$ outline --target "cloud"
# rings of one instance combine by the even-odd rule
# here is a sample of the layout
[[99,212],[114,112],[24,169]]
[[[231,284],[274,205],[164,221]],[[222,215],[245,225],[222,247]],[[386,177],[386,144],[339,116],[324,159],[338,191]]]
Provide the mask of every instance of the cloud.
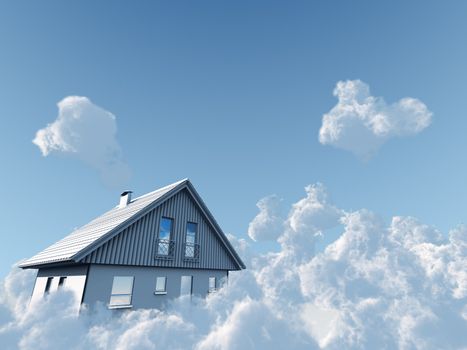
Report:
[[331,348],[356,348],[451,349],[466,348],[467,340],[462,335],[467,326],[461,310],[467,303],[465,284],[467,280],[467,274],[461,272],[467,268],[467,252],[466,227],[461,227],[451,232],[448,240],[442,240],[440,233],[410,217],[394,217],[388,228],[372,213],[365,209],[347,215],[344,221],[345,229],[341,237],[310,261],[300,267],[302,293],[315,303],[337,311],[342,325],[336,332]]
[[116,139],[117,125],[115,116],[111,113],[92,103],[87,97],[75,96],[68,96],[58,103],[59,114],[56,120],[44,128],[37,131],[33,143],[38,146],[44,157],[54,153],[63,154],[77,159],[97,170],[105,183],[112,186],[118,186],[123,184],[129,179],[130,173],[129,166],[123,161],[121,149]]
[[[33,273],[15,268],[0,285],[0,342],[5,349],[50,349],[66,347],[76,349],[162,349],[166,348],[203,350],[210,349],[372,349],[389,348],[412,349],[456,349],[467,348],[465,333],[467,326],[467,227],[457,227],[446,236],[434,228],[411,217],[393,217],[389,224],[367,209],[347,213],[330,202],[323,185],[316,184],[307,187],[306,196],[291,206],[289,216],[281,222],[277,221],[281,250],[257,255],[252,246],[262,243],[233,238],[233,243],[245,259],[248,270],[231,273],[228,287],[205,299],[196,299],[191,303],[183,299],[175,300],[167,310],[139,310],[113,314],[101,306],[90,308],[77,317],[72,293],[61,291],[51,294],[41,302],[27,307],[34,277]],[[337,219],[343,225],[342,234],[321,253],[313,254],[314,239],[314,232],[325,230],[335,224]]]
[[293,204],[289,217],[289,223],[291,228],[296,232],[303,231],[320,232],[336,226],[339,222],[340,217],[343,215],[343,211],[334,206],[329,200],[327,191],[324,185],[320,183],[316,183],[305,187],[306,197]]
[[276,195],[272,195],[262,198],[257,204],[259,211],[258,215],[249,223],[248,232],[249,237],[255,241],[277,240],[282,244],[284,248],[290,245],[295,246],[291,248],[297,250],[302,245],[309,248],[310,244],[313,245],[317,236],[321,236],[323,232],[336,226],[340,223],[339,219],[344,215],[344,212],[333,205],[329,199],[325,186],[319,182],[305,187],[306,196],[293,204],[288,216],[284,216],[281,205],[281,199]]
[[275,195],[271,195],[261,199],[256,204],[260,211],[254,219],[250,223],[248,229],[248,236],[255,241],[276,240],[283,231],[282,224],[284,220],[281,208],[281,199]]
[[300,333],[291,331],[290,320],[285,317],[280,317],[275,313],[263,302],[249,298],[245,298],[233,307],[226,320],[215,326],[209,334],[197,344],[196,349],[283,349],[287,348],[298,349],[310,349],[317,348],[316,344],[309,339],[303,338]]
[[369,85],[359,80],[338,81],[333,93],[338,98],[338,102],[328,113],[323,116],[322,123],[319,133],[319,142],[324,145],[331,145],[351,152],[363,159],[370,159],[389,138],[415,135],[422,131],[430,125],[432,120],[432,114],[424,103],[417,99],[408,97],[402,99],[397,102],[388,105],[382,97],[375,97],[370,95]]
[[305,187],[306,196],[297,202],[293,204],[286,222],[286,229],[283,234],[278,239],[284,250],[291,250],[297,258],[308,259],[314,254],[314,245],[317,238],[323,235],[326,230],[336,227],[340,224],[340,218],[344,215],[343,211],[332,204],[328,197],[328,194],[324,185],[320,183],[316,183]]
[[[100,304],[85,311],[78,316],[74,307],[76,303],[73,294],[60,291],[52,293],[40,303],[33,304],[22,313],[17,313],[10,308],[10,321],[0,323],[0,339],[3,349],[61,349],[65,348],[82,349],[179,349],[255,349],[259,348],[282,349],[288,344],[297,349],[317,349],[315,341],[300,330],[291,325],[288,319],[281,317],[254,292],[254,288],[244,289],[251,284],[251,274],[233,275],[231,279],[232,288],[220,291],[206,300],[194,299],[192,303],[188,300],[176,300],[167,312],[156,310],[141,310],[119,313],[112,313]],[[34,276],[27,276],[30,286],[21,292],[22,296],[29,296]],[[25,274],[14,270],[4,281],[4,285],[8,284],[13,274]],[[8,289],[1,292],[8,293]]]

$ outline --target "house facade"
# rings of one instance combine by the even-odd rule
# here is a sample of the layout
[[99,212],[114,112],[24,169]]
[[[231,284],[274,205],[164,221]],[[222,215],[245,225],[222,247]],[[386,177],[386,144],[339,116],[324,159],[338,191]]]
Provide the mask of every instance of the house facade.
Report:
[[189,180],[185,179],[132,200],[130,191],[123,192],[117,206],[21,264],[21,268],[38,270],[32,297],[33,303],[48,294],[61,288],[72,290],[81,302],[90,305],[100,302],[111,308],[162,308],[171,299],[185,295],[202,297],[222,286],[227,281],[229,271],[245,269],[244,264],[198,194]]

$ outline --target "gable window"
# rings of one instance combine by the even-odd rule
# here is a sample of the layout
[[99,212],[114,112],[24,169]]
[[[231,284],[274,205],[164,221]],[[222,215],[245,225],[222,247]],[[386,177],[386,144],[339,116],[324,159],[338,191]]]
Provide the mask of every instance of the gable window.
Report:
[[157,244],[157,255],[163,256],[167,256],[172,255],[173,251],[173,243],[171,239],[173,227],[173,219],[165,217],[162,217],[160,223]]
[[111,308],[116,308],[131,307],[132,294],[133,288],[134,276],[116,276],[113,278],[113,282],[109,306]]
[[208,290],[209,293],[212,293],[217,291],[216,284],[216,277],[209,277],[209,281]]
[[185,257],[191,259],[198,258],[198,245],[196,244],[197,236],[197,224],[192,222],[188,222],[187,225],[186,229],[185,246]]
[[157,277],[156,282],[156,287],[155,294],[167,294],[166,285],[167,278],[165,276],[163,277]]

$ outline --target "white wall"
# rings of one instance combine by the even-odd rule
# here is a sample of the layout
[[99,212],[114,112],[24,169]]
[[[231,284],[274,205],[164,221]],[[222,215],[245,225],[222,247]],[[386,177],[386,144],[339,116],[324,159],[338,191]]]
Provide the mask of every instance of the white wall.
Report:
[[[72,291],[75,295],[76,300],[77,300],[80,304],[82,299],[85,285],[86,281],[86,275],[80,275],[76,276],[68,276],[64,285],[64,289]],[[58,280],[58,277],[54,277],[57,278]]]
[[59,289],[58,285],[61,277],[67,277],[60,289],[74,292],[76,302],[77,310],[79,310],[83,296],[87,275],[87,266],[79,266],[75,266],[48,268],[43,268],[39,269],[32,295],[31,299],[31,303],[40,302],[44,296],[47,280],[49,278],[53,278],[50,286],[49,293],[55,293]]
[[31,299],[31,303],[35,303],[36,302],[42,298],[44,293],[47,280],[47,277],[36,277],[36,279]]
[[[58,288],[59,281],[61,277],[66,277],[65,283],[61,287],[61,289],[66,290],[72,291],[74,293],[77,304],[79,306],[81,302],[83,294],[86,281],[86,275],[69,276],[65,275],[59,276],[53,276],[52,282],[48,293],[54,293],[58,291],[59,287]],[[39,301],[44,297],[45,289],[48,277],[37,277],[36,280],[31,299],[31,303],[35,303]]]

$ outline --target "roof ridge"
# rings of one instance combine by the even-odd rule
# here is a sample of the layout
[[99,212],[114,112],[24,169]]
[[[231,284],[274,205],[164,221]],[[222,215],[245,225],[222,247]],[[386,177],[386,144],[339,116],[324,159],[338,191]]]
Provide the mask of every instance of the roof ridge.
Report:
[[[141,199],[148,196],[160,191],[165,190],[171,187],[175,187],[184,182],[188,182],[190,181],[189,178],[185,178],[183,179],[173,183],[157,189],[147,193],[135,198],[130,201],[130,204],[137,200]],[[118,205],[117,206],[118,208]]]

